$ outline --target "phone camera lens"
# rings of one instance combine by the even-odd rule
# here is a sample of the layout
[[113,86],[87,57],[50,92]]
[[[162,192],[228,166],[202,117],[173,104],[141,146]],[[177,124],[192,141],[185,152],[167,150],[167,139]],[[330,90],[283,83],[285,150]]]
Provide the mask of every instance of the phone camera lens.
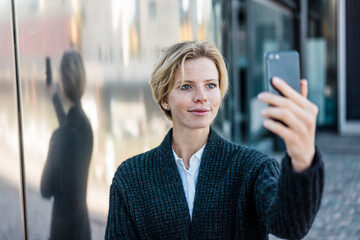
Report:
[[269,56],[269,60],[272,60],[270,61],[274,60],[274,54],[270,54]]

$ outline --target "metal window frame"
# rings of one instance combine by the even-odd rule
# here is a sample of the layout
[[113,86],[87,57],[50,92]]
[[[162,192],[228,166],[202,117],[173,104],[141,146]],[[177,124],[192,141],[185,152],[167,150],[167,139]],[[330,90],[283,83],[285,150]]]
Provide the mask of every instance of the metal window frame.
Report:
[[15,77],[16,84],[17,106],[18,128],[19,137],[19,141],[20,171],[20,196],[22,220],[22,225],[23,239],[26,240],[28,239],[27,213],[26,200],[27,202],[26,187],[25,173],[24,152],[23,140],[22,115],[21,87],[19,67],[18,38],[16,7],[15,0],[11,0],[11,5],[12,13],[11,11],[12,21],[13,42],[14,50],[14,55]]
[[339,58],[338,65],[338,100],[338,130],[341,135],[360,135],[360,121],[356,120],[346,120],[346,85],[347,81],[346,68],[346,0],[338,1],[338,46],[338,54]]

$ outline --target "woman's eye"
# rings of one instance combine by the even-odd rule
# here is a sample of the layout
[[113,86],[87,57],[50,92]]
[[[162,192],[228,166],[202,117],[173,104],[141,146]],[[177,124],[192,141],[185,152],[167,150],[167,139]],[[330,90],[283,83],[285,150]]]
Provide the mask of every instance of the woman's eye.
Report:
[[208,84],[208,87],[211,88],[215,88],[216,86],[216,84],[212,83]]
[[191,87],[187,84],[183,84],[185,85],[182,85],[180,89],[185,90],[189,89]]

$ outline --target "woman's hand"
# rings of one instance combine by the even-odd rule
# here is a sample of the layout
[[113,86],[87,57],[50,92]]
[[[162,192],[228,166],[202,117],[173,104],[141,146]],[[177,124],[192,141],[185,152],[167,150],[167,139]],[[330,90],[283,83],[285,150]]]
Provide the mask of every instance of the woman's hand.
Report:
[[[266,118],[263,124],[265,128],[281,137],[285,143],[287,152],[291,159],[293,169],[298,172],[305,171],[311,164],[315,154],[315,140],[316,122],[318,111],[318,107],[307,99],[308,91],[308,87],[307,80],[303,79],[301,81],[301,95],[279,78],[275,77],[271,80],[277,90],[281,92],[283,96],[281,96],[266,92],[261,93],[257,96],[260,101],[271,105],[262,111],[262,116]],[[272,120],[274,119],[281,121],[282,123]]]

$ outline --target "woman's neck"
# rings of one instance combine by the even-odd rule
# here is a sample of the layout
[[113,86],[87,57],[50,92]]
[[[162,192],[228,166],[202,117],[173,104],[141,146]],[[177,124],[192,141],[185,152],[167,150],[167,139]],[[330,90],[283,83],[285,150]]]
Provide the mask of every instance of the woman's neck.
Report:
[[189,168],[191,156],[199,150],[203,145],[207,143],[210,131],[210,127],[202,129],[179,129],[175,127],[173,129],[172,142],[172,146],[175,152],[179,157],[183,159],[185,167]]

